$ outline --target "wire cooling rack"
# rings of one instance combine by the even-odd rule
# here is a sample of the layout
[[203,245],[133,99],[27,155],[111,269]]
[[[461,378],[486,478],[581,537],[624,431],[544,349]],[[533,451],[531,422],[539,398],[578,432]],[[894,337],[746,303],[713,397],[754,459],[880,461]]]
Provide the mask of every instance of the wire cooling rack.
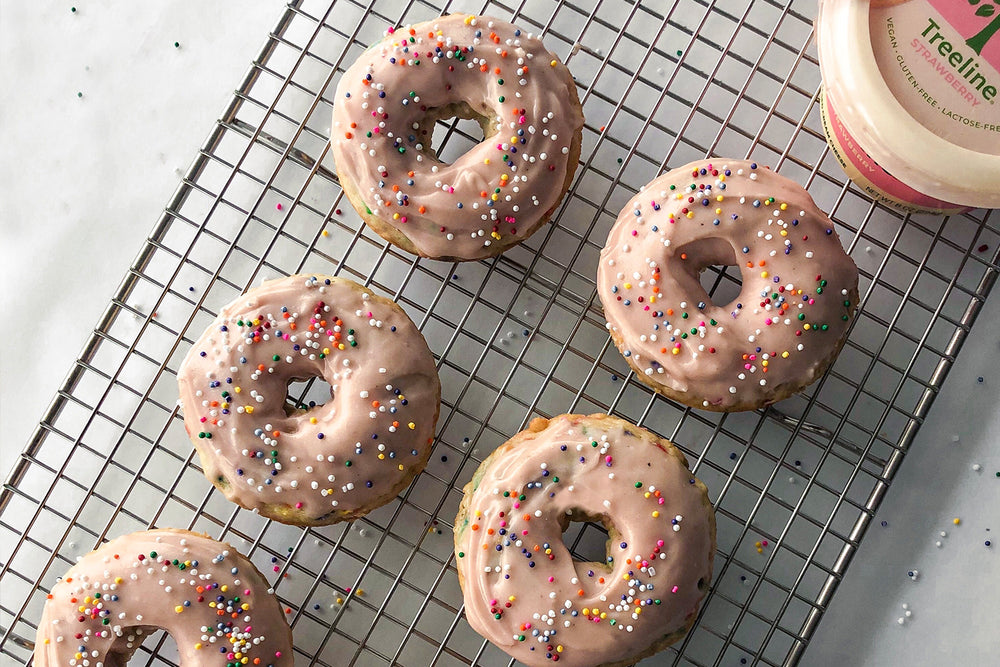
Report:
[[[371,0],[291,1],[187,173],[4,486],[0,514],[2,661],[26,665],[47,590],[77,557],[107,538],[152,526],[189,527],[232,542],[272,578],[294,631],[297,665],[505,665],[511,661],[467,626],[453,562],[451,530],[463,487],[481,460],[536,415],[607,410],[675,440],[708,486],[719,517],[715,580],[693,632],[647,664],[795,664],[802,654],[998,273],[998,218],[982,210],[948,218],[900,215],[873,203],[848,183],[824,142],[817,103],[820,76],[811,37],[815,0],[682,0],[642,3],[631,0],[444,2]],[[439,432],[429,466],[398,499],[355,523],[306,530],[273,523],[228,503],[203,477],[175,406],[177,365],[220,307],[260,280],[296,272],[328,273],[353,278],[398,301],[420,326],[437,358],[444,392]],[[653,394],[633,377],[607,336],[594,282],[599,251],[620,208],[637,189],[667,168],[710,155],[751,157],[802,183],[833,217],[861,272],[862,305],[845,348],[829,374],[804,392],[765,411],[724,415],[690,410]],[[331,101],[340,73],[387,28],[453,11],[488,13],[539,33],[574,72],[586,115],[581,168],[553,223],[498,259],[461,265],[419,260],[389,246],[363,226],[341,195],[327,143]],[[450,121],[438,126],[434,141],[445,159],[479,140],[470,123]],[[176,647],[161,632],[148,639],[134,662],[176,665]],[[604,548],[599,526],[574,523],[564,537],[579,556]],[[733,293],[738,276],[719,270],[704,274],[714,294]],[[290,388],[291,401],[323,400],[321,383],[299,383]]]

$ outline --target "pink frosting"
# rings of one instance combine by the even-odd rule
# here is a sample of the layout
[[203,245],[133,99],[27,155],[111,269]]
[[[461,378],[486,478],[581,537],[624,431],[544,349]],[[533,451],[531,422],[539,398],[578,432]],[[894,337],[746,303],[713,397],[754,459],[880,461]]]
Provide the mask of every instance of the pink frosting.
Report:
[[[340,79],[334,104],[331,144],[340,179],[355,184],[368,210],[404,233],[424,256],[474,259],[496,254],[497,245],[506,247],[524,239],[561,199],[573,140],[581,133],[583,119],[568,71],[535,37],[499,19],[456,14],[389,31],[384,39],[364,52]],[[450,165],[439,161],[430,146],[433,124],[425,122],[428,111],[464,101],[476,112],[499,119],[484,141]]]
[[63,667],[88,665],[123,666],[151,632],[163,627],[176,641],[182,667],[228,665],[237,653],[262,667],[290,667],[293,663],[291,632],[280,607],[266,580],[248,560],[227,544],[187,531],[169,529],[138,532],[114,539],[79,560],[52,589],[39,624],[33,662],[38,667]]
[[[455,526],[457,565],[464,582],[465,615],[473,629],[526,665],[544,665],[555,659],[568,665],[601,665],[638,655],[691,621],[711,579],[715,524],[703,485],[694,478],[678,456],[665,451],[654,435],[623,420],[604,415],[564,415],[554,418],[540,431],[512,444],[504,444],[484,464],[466,490],[467,511]],[[575,561],[562,541],[562,523],[570,512],[609,517],[618,535],[608,547],[608,564]]]
[[[772,403],[793,387],[799,389],[819,377],[844,334],[856,307],[858,270],[842,246],[831,221],[799,184],[750,162],[714,158],[678,167],[652,181],[625,206],[607,238],[598,270],[597,287],[610,330],[621,339],[620,348],[630,365],[649,381],[691,396],[691,403],[715,410],[746,409]],[[732,303],[713,303],[696,276],[709,265],[739,265],[742,279],[742,291]]]
[[[186,427],[201,455],[207,478],[222,487],[228,498],[244,507],[266,511],[264,506],[276,504],[291,508],[307,523],[324,523],[356,516],[370,510],[377,501],[385,502],[425,465],[432,443],[439,406],[440,386],[434,360],[420,332],[399,306],[345,279],[297,275],[266,283],[227,305],[190,351],[177,377]],[[311,409],[286,411],[287,386],[292,380],[322,377],[332,386],[331,401]]]

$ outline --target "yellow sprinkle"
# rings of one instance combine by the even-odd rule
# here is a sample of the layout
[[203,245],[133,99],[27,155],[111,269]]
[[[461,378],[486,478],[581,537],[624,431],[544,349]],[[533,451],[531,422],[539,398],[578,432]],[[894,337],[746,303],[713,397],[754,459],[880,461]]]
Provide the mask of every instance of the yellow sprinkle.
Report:
[[590,611],[589,608],[584,608],[582,611],[583,615],[585,616],[589,616]]
[[338,344],[338,350],[343,350],[345,349],[345,345],[342,343]]
[[601,612],[600,617],[603,621],[604,618],[605,620],[607,616],[606,612]]
[[806,323],[803,327],[804,330],[810,330],[811,327],[810,324]]
[[78,652],[75,655],[76,659],[78,660],[82,659],[83,656],[82,653]]
[[491,197],[492,200],[494,201],[498,201],[499,195],[496,193],[494,193]]
[[404,466],[402,464],[398,465],[398,467],[399,472],[404,470]]
[[644,495],[644,497],[648,499],[651,495],[649,492],[645,492]]
[[44,641],[45,646],[46,645],[50,644],[50,639],[46,638]]
[[676,355],[680,353],[680,349],[675,347],[675,348],[672,349],[672,354],[675,355]]
[[726,176],[724,174],[720,174],[717,178],[721,181],[725,181],[726,180]]
[[787,230],[784,230],[784,229],[780,231],[780,235],[784,237],[788,235],[788,234]]
[[235,393],[241,393],[241,388],[237,386],[237,387],[234,388]]
[[766,271],[762,271],[761,273],[761,277],[763,278],[767,278],[769,275],[770,274]]
[[487,158],[485,159],[484,160],[484,164],[488,165],[490,164],[490,160],[491,159]]
[[762,366],[765,367],[769,366],[768,365],[768,361],[767,360],[763,360],[762,362]]
[[245,408],[245,412],[248,414],[252,414],[254,410],[255,409],[251,406],[246,406]]
[[782,203],[779,208],[783,211],[786,210],[787,210],[787,205],[786,203]]
[[228,588],[228,585],[222,585],[220,590],[222,591],[220,592],[227,592]]
[[515,601],[516,597],[512,595],[510,597],[509,595],[508,601],[513,602]]
[[378,456],[379,460],[384,460],[385,456],[384,453],[379,453]]
[[336,599],[336,604],[341,605],[343,604],[343,598],[339,597],[337,598]]
[[175,612],[178,613],[178,614],[183,612],[184,611],[184,607],[181,605],[177,605],[179,606],[175,606]]
[[550,62],[550,66],[552,67],[556,67],[558,63],[558,61],[554,59],[551,61]]
[[330,353],[330,349],[328,348],[324,348],[323,350],[323,354],[325,355],[329,355]]
[[329,236],[329,231],[324,229],[322,233],[322,236],[327,237],[325,236]]
[[393,218],[394,220],[398,220],[400,217],[399,213],[394,213]]
[[202,644],[200,643],[196,643],[194,647],[196,650],[200,650],[202,648]]
[[408,428],[411,430],[415,429],[415,423],[413,422],[409,422],[408,424]]
[[120,584],[123,583],[124,579],[121,577],[116,577],[115,582],[116,584]]
[[788,358],[789,354],[788,350],[781,353],[782,358]]
[[659,518],[660,514],[659,511],[653,511],[652,513],[652,517],[655,518]]
[[960,518],[957,517],[953,519],[953,524],[955,525],[959,525],[961,522]]
[[[722,202],[724,199],[723,195],[719,195],[715,198],[717,202]],[[717,208],[715,213],[721,213],[721,208]]]
[[475,18],[474,15],[471,15],[467,17],[464,21],[466,25],[470,25],[472,21]]
[[316,417],[311,417],[309,421],[310,421],[311,424],[316,424],[318,421]]
[[632,285],[631,283],[627,282],[624,284],[625,289],[631,289]]
[[686,217],[690,219],[694,217],[694,215],[693,211],[689,211],[686,215]]

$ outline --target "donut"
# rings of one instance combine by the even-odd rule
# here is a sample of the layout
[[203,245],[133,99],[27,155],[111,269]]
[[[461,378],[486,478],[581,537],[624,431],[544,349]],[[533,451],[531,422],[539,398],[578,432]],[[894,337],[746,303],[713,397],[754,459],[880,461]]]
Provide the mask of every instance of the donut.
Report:
[[[231,501],[281,522],[298,525],[322,525],[355,518],[391,500],[423,469],[429,456],[440,406],[440,385],[434,359],[418,329],[398,305],[349,280],[320,276],[296,275],[264,283],[227,305],[191,349],[177,373],[185,427],[196,448],[206,477]],[[323,378],[331,386],[331,401],[307,409],[285,402],[289,382],[314,378]]]
[[149,634],[164,628],[177,643],[180,667],[250,665],[265,667],[293,666],[291,630],[268,583],[253,564],[229,545],[187,530],[163,529],[136,532],[114,539],[83,557],[52,587],[39,622],[34,651],[35,667],[98,666],[124,666]]
[[[843,248],[831,220],[819,210],[807,192],[796,183],[752,162],[711,158],[668,171],[645,186],[620,212],[601,253],[596,285],[610,335],[638,378],[660,393],[689,406],[714,411],[754,410],[782,400],[818,379],[842,348],[858,303],[858,269]],[[711,265],[739,266],[742,284],[740,293],[731,303],[715,303],[699,282],[699,273]]]
[[[690,473],[684,455],[670,442],[617,417],[600,414],[587,416],[564,414],[548,420],[538,418],[485,459],[466,488],[454,528],[457,567],[464,598],[465,615],[472,628],[517,660],[532,667],[559,661],[571,666],[625,666],[658,651],[682,637],[695,621],[699,604],[711,581],[715,540],[715,519],[705,486]],[[562,534],[570,521],[601,521],[609,533],[605,562],[576,561],[563,543]]]
[[[494,256],[524,240],[548,220],[569,187],[579,159],[583,121],[582,109],[570,71],[535,37],[513,25],[492,17],[453,14],[403,28],[388,29],[384,38],[364,52],[340,79],[333,107],[331,146],[341,187],[360,216],[379,235],[408,252],[429,258],[463,261]],[[486,138],[451,164],[441,161],[431,145],[435,122],[454,117],[477,120]]]

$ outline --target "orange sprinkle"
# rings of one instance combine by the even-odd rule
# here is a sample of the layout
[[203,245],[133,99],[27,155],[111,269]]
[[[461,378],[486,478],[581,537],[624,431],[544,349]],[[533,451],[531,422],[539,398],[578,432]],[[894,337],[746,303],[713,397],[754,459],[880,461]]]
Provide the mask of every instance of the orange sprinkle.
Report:
[[272,436],[276,438],[280,436],[280,431],[276,430],[272,432]]
[[424,206],[420,206],[418,209],[419,213],[423,214],[424,213],[426,212],[426,207]]
[[380,406],[380,402],[376,400],[371,402],[371,404],[373,408],[377,408]]
[[667,309],[666,313],[667,313],[668,316],[672,316],[674,313],[673,309]]
[[345,138],[347,139],[351,139],[353,138],[353,134],[350,132],[346,132],[345,134]]
[[258,365],[258,371],[263,371],[265,370],[265,366],[262,364]]
[[758,265],[762,267],[766,265],[766,261],[765,260],[761,260]]
[[473,531],[478,531],[479,529],[479,525],[477,524],[473,524],[471,527]]

